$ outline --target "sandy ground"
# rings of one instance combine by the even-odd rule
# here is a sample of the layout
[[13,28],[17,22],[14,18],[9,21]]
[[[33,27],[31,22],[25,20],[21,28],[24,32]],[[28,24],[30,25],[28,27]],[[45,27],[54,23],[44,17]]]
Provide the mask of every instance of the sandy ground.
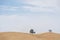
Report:
[[60,34],[56,33],[48,32],[44,33],[40,34],[42,33],[38,34],[30,34],[26,33],[14,32],[0,32],[0,40],[60,40]]

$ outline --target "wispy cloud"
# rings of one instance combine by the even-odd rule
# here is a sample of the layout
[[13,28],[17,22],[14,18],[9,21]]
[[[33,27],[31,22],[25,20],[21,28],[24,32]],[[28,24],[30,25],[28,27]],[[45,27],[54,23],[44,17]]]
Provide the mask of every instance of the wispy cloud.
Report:
[[55,12],[56,9],[53,7],[33,7],[27,6],[23,6],[23,8],[32,12]]
[[8,11],[15,11],[20,7],[9,6],[3,5],[1,6],[0,4],[0,10],[1,10],[5,11],[3,10]]
[[[20,6],[15,5],[17,6],[12,6],[12,4],[10,5],[5,4],[8,6],[4,6],[0,7],[0,9],[10,11],[8,10],[13,11],[18,12],[16,11],[23,12],[21,13],[25,12],[28,13],[26,12],[30,13],[41,12],[52,12],[52,13],[56,12],[56,0],[24,0],[20,1],[22,0],[16,0],[14,1],[10,0],[13,2],[13,5],[18,4]],[[9,2],[10,3],[12,2],[7,1],[7,4]],[[17,3],[14,4],[15,1]],[[20,2],[20,3],[19,4],[19,2]],[[21,11],[19,11],[19,10],[20,10]]]
[[26,3],[35,5],[40,6],[56,6],[56,0],[26,0]]

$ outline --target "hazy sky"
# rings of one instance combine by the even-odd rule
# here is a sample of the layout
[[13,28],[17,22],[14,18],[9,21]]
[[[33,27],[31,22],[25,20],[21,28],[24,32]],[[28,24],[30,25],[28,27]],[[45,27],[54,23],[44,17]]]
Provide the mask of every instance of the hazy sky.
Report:
[[57,32],[60,33],[60,0],[0,0],[0,31],[3,32],[7,32],[5,31],[9,32],[7,31],[12,32],[10,31],[17,32],[29,32],[29,31],[31,28],[35,30],[37,33],[46,32],[50,29],[54,30],[53,31],[53,32]]

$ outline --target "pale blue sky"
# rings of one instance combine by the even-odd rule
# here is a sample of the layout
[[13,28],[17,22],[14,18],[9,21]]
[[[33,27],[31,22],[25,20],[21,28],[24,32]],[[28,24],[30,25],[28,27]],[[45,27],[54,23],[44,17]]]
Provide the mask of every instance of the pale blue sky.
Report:
[[60,0],[0,0],[0,31],[2,32],[6,31],[4,32],[8,31],[12,31],[16,32],[14,31],[19,32],[29,32],[29,31],[32,27],[37,33],[46,32],[50,29],[51,29],[55,32],[56,32],[60,33]]

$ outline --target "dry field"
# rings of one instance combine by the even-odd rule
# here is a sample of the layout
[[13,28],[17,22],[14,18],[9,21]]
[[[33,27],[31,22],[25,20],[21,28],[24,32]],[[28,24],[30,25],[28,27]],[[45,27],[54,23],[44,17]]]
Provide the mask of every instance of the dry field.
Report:
[[40,34],[42,33],[38,34],[30,34],[26,33],[14,32],[1,32],[0,35],[0,40],[60,40],[60,34],[49,32],[44,33]]

